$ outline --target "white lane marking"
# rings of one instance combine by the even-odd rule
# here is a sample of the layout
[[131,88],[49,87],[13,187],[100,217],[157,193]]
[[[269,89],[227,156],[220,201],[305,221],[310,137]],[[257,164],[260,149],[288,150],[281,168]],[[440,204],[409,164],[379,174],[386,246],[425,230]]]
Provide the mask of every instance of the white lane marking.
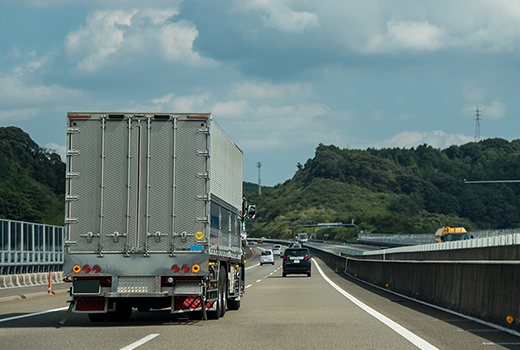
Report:
[[258,264],[253,265],[249,267],[246,267],[245,270],[247,270],[255,267],[260,266],[259,262]]
[[271,272],[269,275],[271,275],[269,276],[273,275],[274,272]]
[[258,283],[262,281],[261,279],[260,279],[255,282]]
[[125,347],[119,350],[132,350],[145,343],[151,340],[159,335],[160,334],[151,334],[147,336]]
[[69,308],[67,307],[61,307],[63,308],[54,309],[40,312],[28,314],[17,316],[1,319],[0,318],[0,322],[5,322],[23,318],[40,315],[54,312],[59,311],[66,310]]
[[329,279],[323,272],[313,257],[312,259],[321,276],[335,289],[340,293],[347,298],[356,305],[369,314],[377,319],[384,324],[409,341],[420,349],[425,350],[439,350],[432,345],[392,320],[385,316],[363,303],[359,300],[342,289]]
[[251,287],[253,285],[250,285],[252,284],[248,285],[244,288],[246,289]]
[[516,342],[517,343],[513,342],[504,342],[492,343],[494,342],[486,343],[484,342],[481,344],[486,345],[520,345],[520,343]]

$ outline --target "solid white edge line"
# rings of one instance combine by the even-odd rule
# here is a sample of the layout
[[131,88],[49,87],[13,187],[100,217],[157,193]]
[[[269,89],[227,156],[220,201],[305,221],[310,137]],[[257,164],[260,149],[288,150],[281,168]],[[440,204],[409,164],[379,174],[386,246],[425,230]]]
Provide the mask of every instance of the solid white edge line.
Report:
[[59,308],[45,311],[34,313],[16,316],[11,317],[2,319],[0,319],[0,322],[6,322],[18,319],[34,316],[40,315],[44,314],[59,311],[66,310],[69,308],[67,307],[61,307],[63,308]]
[[400,325],[382,314],[363,303],[359,300],[342,289],[329,279],[323,272],[313,257],[311,261],[313,261],[320,274],[325,280],[329,284],[340,293],[347,298],[356,305],[369,314],[377,319],[384,324],[409,341],[420,349],[425,350],[439,350],[432,345]]
[[125,347],[119,350],[131,350],[136,348],[141,345],[142,345],[147,342],[158,336],[160,334],[151,334],[147,336]]
[[374,284],[370,283],[348,274],[345,272],[348,277],[373,287],[395,295],[406,299],[429,307],[460,317],[465,320],[440,320],[438,321],[453,322],[466,321],[470,321],[484,325],[498,330],[504,332],[520,337],[520,332],[510,329],[470,316],[448,309],[416,299],[410,297],[381,287]]

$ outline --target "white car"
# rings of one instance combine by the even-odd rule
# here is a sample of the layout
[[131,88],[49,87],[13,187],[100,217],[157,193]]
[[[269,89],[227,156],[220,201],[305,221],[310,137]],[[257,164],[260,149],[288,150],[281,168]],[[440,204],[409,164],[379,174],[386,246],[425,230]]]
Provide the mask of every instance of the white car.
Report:
[[277,244],[273,245],[273,255],[275,255],[279,256],[281,251],[282,246],[280,244]]
[[266,264],[270,264],[274,265],[274,256],[272,251],[270,250],[262,250],[260,256],[260,265]]

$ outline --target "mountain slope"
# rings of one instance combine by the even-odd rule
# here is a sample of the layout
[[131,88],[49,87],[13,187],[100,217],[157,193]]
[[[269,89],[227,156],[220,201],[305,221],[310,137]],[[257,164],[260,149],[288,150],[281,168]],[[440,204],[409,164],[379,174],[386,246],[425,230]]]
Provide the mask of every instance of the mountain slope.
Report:
[[28,134],[15,127],[0,127],[0,217],[6,219],[25,221],[57,225],[63,225],[65,178],[65,165],[57,154],[40,147],[32,140]]
[[[510,142],[499,139],[490,139],[477,143],[471,143],[442,150],[425,145],[410,149],[352,150],[319,144],[314,157],[302,165],[298,163],[295,176],[283,184],[262,190],[262,196],[252,192],[247,193],[250,203],[256,202],[258,213],[251,234],[260,236],[289,237],[292,229],[298,221],[333,222],[349,223],[353,220],[364,232],[397,233],[432,233],[439,227],[445,225],[462,225],[470,229],[520,227],[520,184],[498,184],[476,185],[464,184],[464,180],[489,180],[520,179],[520,139]],[[327,229],[319,232],[343,237],[355,235],[352,229]]]

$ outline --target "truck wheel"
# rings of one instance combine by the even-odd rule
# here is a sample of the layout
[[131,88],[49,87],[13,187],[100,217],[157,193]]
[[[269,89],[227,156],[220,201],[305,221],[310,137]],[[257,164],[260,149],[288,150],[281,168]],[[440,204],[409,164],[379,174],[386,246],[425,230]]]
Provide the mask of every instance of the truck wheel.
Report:
[[150,307],[148,306],[138,306],[137,308],[138,312],[148,312],[150,311]]
[[192,312],[189,312],[188,315],[189,320],[200,320],[202,317],[202,312],[200,311],[196,311]]
[[224,268],[221,265],[219,276],[219,283],[221,284],[222,292],[220,296],[221,296],[221,301],[220,306],[221,304],[221,310],[220,317],[224,317],[225,314],[227,309],[228,288],[227,283],[227,274]]
[[238,310],[240,308],[241,300],[230,300],[228,299],[227,303],[229,311],[230,310]]
[[130,319],[131,317],[132,311],[132,307],[129,303],[125,302],[119,302],[116,307],[116,312],[122,320],[123,319]]
[[106,313],[89,313],[88,315],[90,322],[103,322],[104,320],[107,315]]

